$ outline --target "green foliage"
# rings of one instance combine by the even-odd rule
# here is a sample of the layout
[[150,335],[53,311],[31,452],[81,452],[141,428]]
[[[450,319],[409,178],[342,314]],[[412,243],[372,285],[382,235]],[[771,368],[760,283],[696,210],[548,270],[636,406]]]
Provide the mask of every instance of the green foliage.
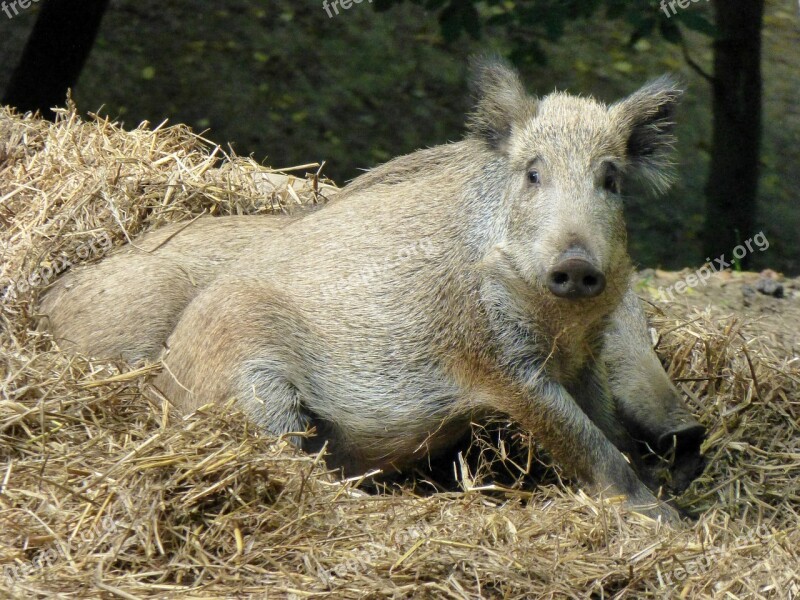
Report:
[[[663,72],[677,72],[688,86],[677,116],[677,181],[666,198],[655,199],[637,190],[628,190],[625,207],[631,253],[639,265],[679,268],[704,262],[700,241],[704,217],[704,197],[711,128],[709,84],[686,66],[681,47],[667,41],[660,30],[662,21],[675,23],[692,58],[709,70],[711,57],[708,2],[696,2],[668,19],[655,1],[620,0],[558,1],[506,0],[462,1],[477,11],[480,41],[459,25],[457,38],[446,38],[438,19],[451,0],[372,0],[328,19],[320,0],[304,4],[285,0],[231,0],[223,5],[205,0],[177,0],[169,4],[152,0],[120,0],[111,4],[95,47],[74,95],[81,111],[99,110],[134,127],[142,120],[184,122],[214,140],[277,167],[327,160],[325,171],[341,183],[394,156],[460,138],[470,101],[465,80],[468,55],[492,50],[514,59],[533,93],[545,94],[558,87],[613,102]],[[795,12],[775,0],[766,19],[765,56],[764,67],[764,147],[759,204],[761,211],[759,225],[770,240],[770,250],[753,256],[755,266],[799,272],[797,191],[800,187],[800,115],[797,111],[797,74],[800,70]],[[8,60],[0,63],[0,85],[15,61],[10,49],[20,48],[36,14],[30,12],[4,24],[0,45]]]
[[[446,42],[453,42],[463,34],[479,40],[485,27],[501,27],[505,29],[510,41],[512,60],[519,64],[532,62],[543,63],[548,59],[543,44],[557,42],[563,35],[568,24],[578,20],[597,18],[627,23],[631,31],[629,44],[633,45],[639,40],[656,32],[671,44],[680,44],[685,41],[681,26],[711,36],[715,34],[714,24],[702,13],[687,8],[678,10],[670,17],[663,13],[658,2],[646,0],[411,0],[417,4],[423,4],[427,9],[437,11],[443,37]],[[400,4],[405,0],[379,0],[375,8],[384,11],[394,4]]]

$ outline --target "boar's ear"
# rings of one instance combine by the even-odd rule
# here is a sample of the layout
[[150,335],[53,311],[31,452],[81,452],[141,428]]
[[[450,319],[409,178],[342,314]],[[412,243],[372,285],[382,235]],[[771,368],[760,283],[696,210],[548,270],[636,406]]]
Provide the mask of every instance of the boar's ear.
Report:
[[536,115],[536,100],[527,94],[518,74],[507,62],[496,56],[472,58],[470,62],[471,74],[471,89],[476,101],[475,107],[469,116],[467,124],[470,135],[483,140],[492,148],[498,150],[502,149],[510,134],[514,123],[523,123]]
[[675,140],[674,133],[674,115],[678,100],[682,93],[676,80],[665,75],[649,83],[628,97],[612,105],[609,110],[622,128],[623,135],[627,136],[627,158],[635,175],[646,182],[657,192],[665,191],[669,187],[672,177],[671,168],[672,164],[671,155]]

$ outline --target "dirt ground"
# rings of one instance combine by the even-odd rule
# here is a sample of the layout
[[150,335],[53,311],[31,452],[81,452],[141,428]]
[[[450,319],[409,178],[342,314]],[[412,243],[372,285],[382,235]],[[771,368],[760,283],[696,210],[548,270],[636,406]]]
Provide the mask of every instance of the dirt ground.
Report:
[[[644,269],[637,274],[637,291],[641,297],[652,302],[657,312],[667,317],[689,314],[692,310],[707,310],[716,316],[733,315],[748,323],[750,328],[767,337],[771,346],[795,360],[800,360],[800,278],[788,278],[769,269],[760,273],[725,270],[712,275],[704,284],[688,289],[683,293],[678,293],[674,286],[696,272],[688,268],[678,272],[664,271],[656,269]],[[773,291],[770,287],[777,287],[781,291]],[[758,291],[761,286],[765,291]]]

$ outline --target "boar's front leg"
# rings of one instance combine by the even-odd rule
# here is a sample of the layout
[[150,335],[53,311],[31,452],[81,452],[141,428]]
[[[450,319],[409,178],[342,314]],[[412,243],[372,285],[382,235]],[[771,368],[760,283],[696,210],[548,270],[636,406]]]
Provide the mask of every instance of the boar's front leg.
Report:
[[617,405],[610,391],[605,365],[600,361],[592,360],[578,375],[574,381],[567,384],[566,388],[581,409],[619,451],[629,457],[638,476],[651,490],[658,489],[658,484],[642,458],[640,445],[634,440],[625,424],[620,417]]
[[638,512],[670,522],[679,522],[678,513],[671,507],[656,499],[636,474],[621,452],[604,433],[579,406],[576,401],[563,386],[551,380],[546,380],[527,385],[519,394],[507,396],[500,404],[509,415],[531,431],[535,437],[560,465],[597,490],[607,490],[616,495],[626,495],[629,504]]
[[640,299],[630,289],[614,314],[605,335],[602,355],[608,374],[609,385],[616,404],[619,417],[631,436],[662,459],[653,468],[649,478],[664,481],[675,492],[682,492],[702,470],[705,462],[699,449],[705,437],[705,429],[691,414],[682,403],[679,393],[669,379],[651,345],[647,322]]

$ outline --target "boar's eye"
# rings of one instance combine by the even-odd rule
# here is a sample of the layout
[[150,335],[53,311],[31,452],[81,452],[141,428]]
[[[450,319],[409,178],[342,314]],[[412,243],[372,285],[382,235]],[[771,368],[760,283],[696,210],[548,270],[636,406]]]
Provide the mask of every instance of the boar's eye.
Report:
[[527,174],[528,180],[531,184],[541,184],[541,178],[539,172],[535,169],[530,169]]
[[615,194],[620,194],[620,177],[619,170],[613,165],[608,165],[604,177],[604,189],[609,192]]

